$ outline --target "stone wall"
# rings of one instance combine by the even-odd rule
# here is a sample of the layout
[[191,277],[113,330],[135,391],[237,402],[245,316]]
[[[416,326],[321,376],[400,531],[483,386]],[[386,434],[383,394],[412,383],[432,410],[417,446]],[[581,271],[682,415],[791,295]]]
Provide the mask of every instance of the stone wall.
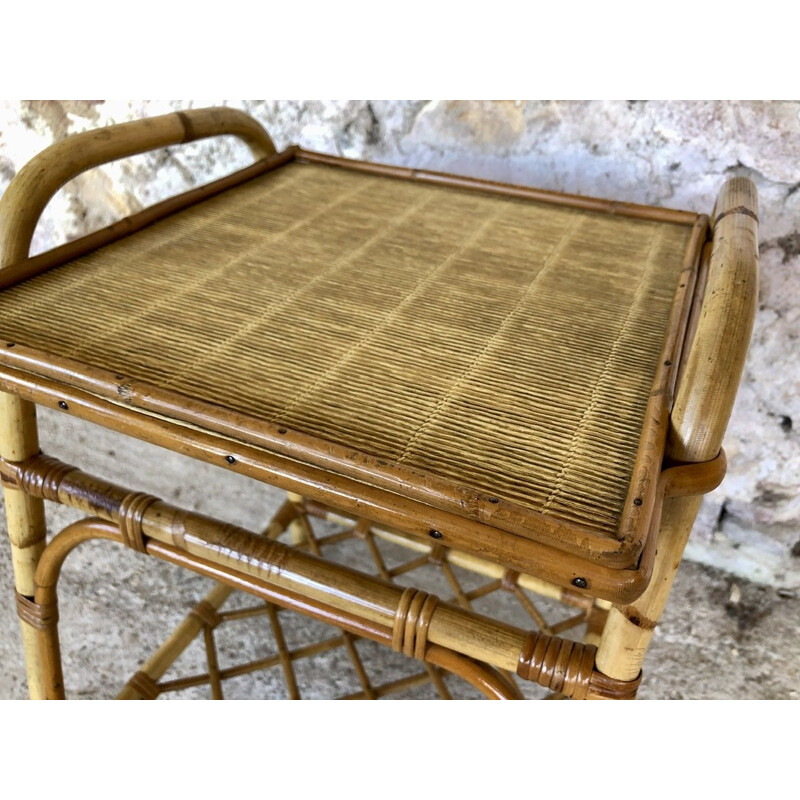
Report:
[[[743,384],[725,444],[731,468],[723,485],[706,500],[688,549],[688,557],[793,592],[800,584],[800,347],[800,102],[618,102],[282,101],[207,101],[41,101],[0,103],[0,192],[24,163],[52,141],[81,130],[195,106],[227,104],[243,108],[265,124],[280,149],[290,143],[345,156],[447,171],[565,191],[709,212],[722,180],[736,173],[755,180],[761,201],[761,294],[756,328]],[[37,252],[109,223],[158,200],[249,163],[245,146],[226,139],[192,144],[130,159],[83,175],[65,188],[49,206],[33,240]]]

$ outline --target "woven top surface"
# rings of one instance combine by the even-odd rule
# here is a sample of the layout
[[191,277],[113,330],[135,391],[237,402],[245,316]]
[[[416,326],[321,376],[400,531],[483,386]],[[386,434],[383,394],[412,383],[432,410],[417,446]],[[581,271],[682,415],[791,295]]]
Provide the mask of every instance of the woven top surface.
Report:
[[611,538],[617,538],[652,385],[691,228],[366,174],[336,167],[294,162],[74,261],[0,293],[0,333],[12,341],[109,370],[377,457],[395,467],[408,466]]

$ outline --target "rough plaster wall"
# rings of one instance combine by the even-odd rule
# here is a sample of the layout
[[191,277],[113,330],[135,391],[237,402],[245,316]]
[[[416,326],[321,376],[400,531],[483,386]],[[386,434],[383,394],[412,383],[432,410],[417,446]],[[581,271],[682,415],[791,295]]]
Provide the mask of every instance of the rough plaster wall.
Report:
[[[726,441],[730,470],[724,484],[706,500],[688,549],[688,557],[793,592],[800,587],[800,354],[797,344],[800,313],[800,102],[651,102],[247,101],[44,101],[0,103],[0,192],[24,163],[51,142],[73,132],[194,106],[225,104],[243,108],[265,124],[280,149],[291,143],[345,156],[448,171],[564,191],[709,212],[721,182],[735,173],[754,179],[761,199],[761,289],[759,313],[744,380]],[[168,196],[248,164],[247,148],[233,140],[219,139],[156,152],[94,170],[69,184],[49,205],[33,239],[36,253],[85,233]]]

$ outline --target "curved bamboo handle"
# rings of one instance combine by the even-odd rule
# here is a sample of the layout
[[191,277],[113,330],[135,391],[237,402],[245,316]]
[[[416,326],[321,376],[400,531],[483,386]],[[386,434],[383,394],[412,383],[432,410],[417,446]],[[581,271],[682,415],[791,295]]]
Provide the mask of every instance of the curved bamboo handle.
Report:
[[732,410],[743,369],[756,313],[758,289],[758,209],[756,188],[748,178],[732,178],[722,186],[712,217],[713,240],[705,293],[689,355],[676,394],[670,421],[668,455],[677,461],[690,462],[709,461],[717,456]]
[[28,257],[32,237],[40,215],[54,194],[67,182],[86,170],[106,163],[163,147],[221,135],[233,135],[246,142],[256,160],[274,155],[276,150],[271,138],[260,124],[242,111],[223,107],[214,107],[173,113],[111,126],[70,136],[51,145],[25,165],[14,178],[0,200],[0,269]]

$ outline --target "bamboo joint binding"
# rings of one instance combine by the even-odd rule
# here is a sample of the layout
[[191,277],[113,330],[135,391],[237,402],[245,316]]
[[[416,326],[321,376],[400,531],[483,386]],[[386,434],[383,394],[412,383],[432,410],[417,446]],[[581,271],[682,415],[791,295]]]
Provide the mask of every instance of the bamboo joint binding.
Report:
[[59,618],[57,604],[55,603],[39,604],[32,599],[15,591],[17,612],[20,620],[38,630],[46,631],[55,629]]
[[520,655],[517,671],[519,677],[539,684],[551,690],[576,699],[585,699],[589,692],[590,681],[594,670],[596,647],[575,642],[555,636],[531,632],[526,639]]
[[145,512],[150,505],[158,500],[154,497],[143,493],[131,493],[124,498],[119,509],[119,524],[123,539],[125,545],[139,552],[146,552],[142,523]]
[[432,615],[439,601],[436,596],[414,588],[410,587],[404,590],[396,611],[393,628],[392,646],[395,651],[424,661],[427,642],[427,637]]
[[150,676],[143,672],[139,671],[134,674],[128,682],[128,686],[141,696],[141,698],[147,700],[153,700],[157,698],[160,693],[158,685]]

